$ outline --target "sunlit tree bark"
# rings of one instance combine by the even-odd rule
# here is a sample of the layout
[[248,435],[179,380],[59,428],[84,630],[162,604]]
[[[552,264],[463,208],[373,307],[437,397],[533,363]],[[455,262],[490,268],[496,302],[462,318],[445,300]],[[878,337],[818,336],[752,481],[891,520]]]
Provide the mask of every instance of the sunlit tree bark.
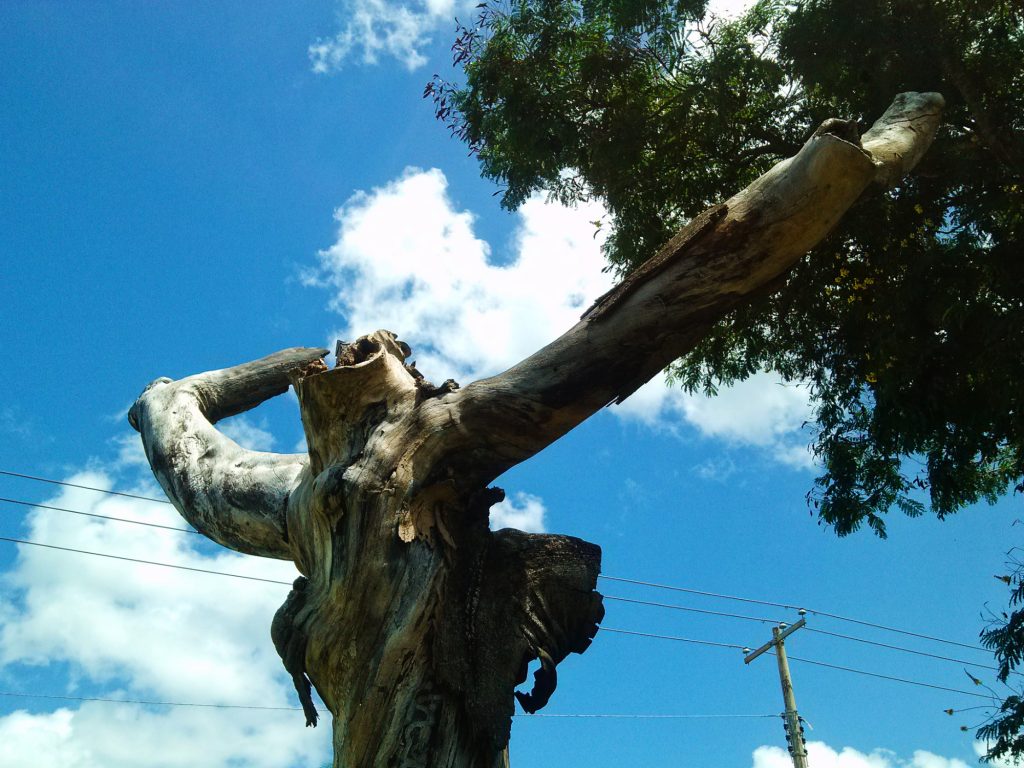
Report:
[[[307,725],[316,722],[307,687],[314,685],[333,715],[335,767],[488,768],[505,765],[515,687],[525,681],[529,661],[541,661],[530,691],[516,696],[527,712],[544,707],[555,688],[557,663],[589,646],[604,613],[595,585],[600,565],[599,547],[568,536],[488,530],[488,509],[504,495],[490,485],[501,473],[535,454],[610,402],[621,401],[700,340],[722,314],[778,284],[793,264],[823,238],[859,196],[897,184],[927,150],[940,120],[943,99],[937,94],[902,94],[863,138],[847,121],[828,120],[795,156],[782,162],[737,195],[697,217],[644,266],[594,304],[572,330],[503,373],[459,388],[453,381],[434,387],[406,362],[411,350],[388,331],[378,331],[349,344],[339,343],[335,368],[327,369],[324,349],[290,349],[244,365],[177,380],[157,379],[143,392],[129,413],[156,477],[181,514],[207,537],[237,551],[294,561],[301,575],[274,621],[272,636],[306,709]],[[308,445],[306,456],[246,451],[216,429],[215,422],[255,406],[293,386],[298,397]]]

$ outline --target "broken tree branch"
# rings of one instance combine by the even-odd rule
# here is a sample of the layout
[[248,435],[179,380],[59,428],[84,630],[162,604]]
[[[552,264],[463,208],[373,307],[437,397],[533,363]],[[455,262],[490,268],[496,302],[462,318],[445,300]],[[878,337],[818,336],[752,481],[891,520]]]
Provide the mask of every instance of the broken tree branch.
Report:
[[930,145],[941,120],[943,98],[937,93],[902,93],[859,142],[846,121],[827,121],[794,157],[781,162],[729,200],[697,217],[655,256],[593,306],[575,327],[547,346],[501,374],[447,395],[434,405],[436,422],[457,422],[461,429],[446,431],[446,445],[431,450],[446,452],[453,473],[471,483],[484,483],[537,452],[607,404],[621,402],[671,362],[692,349],[718,319],[756,293],[774,285],[805,254],[827,236],[850,206],[873,185],[880,190],[894,185],[912,169]]
[[290,383],[287,372],[319,363],[328,350],[298,348],[279,352],[262,359],[234,367],[195,375],[176,381],[161,377],[150,384],[129,411],[129,421],[141,435],[149,463],[167,496],[186,520],[202,533],[222,545],[246,553],[290,560],[285,519],[287,501],[309,459],[305,454],[284,455],[244,449],[213,426],[219,420],[245,411],[270,398],[286,391]]

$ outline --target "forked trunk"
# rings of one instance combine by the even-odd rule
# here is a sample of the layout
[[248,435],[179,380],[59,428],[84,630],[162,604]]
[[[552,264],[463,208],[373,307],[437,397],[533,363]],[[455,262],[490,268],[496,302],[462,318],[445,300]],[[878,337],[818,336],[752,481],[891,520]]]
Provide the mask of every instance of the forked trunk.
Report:
[[[340,350],[340,367],[327,371],[308,367],[294,374],[312,464],[288,502],[288,540],[300,570],[308,576],[304,607],[296,615],[294,631],[306,641],[305,668],[334,717],[335,767],[377,766],[455,768],[507,766],[507,745],[514,702],[511,690],[525,679],[529,660],[542,656],[556,663],[571,651],[582,652],[590,643],[604,609],[595,588],[600,555],[597,547],[569,537],[488,530],[488,508],[504,496],[498,489],[466,488],[445,473],[428,483],[417,476],[402,418],[426,399],[452,388],[434,389],[403,362],[404,345],[381,332]],[[545,700],[554,686],[553,665],[541,670],[536,696]]]
[[[851,122],[827,120],[796,156],[780,163],[746,189],[696,218],[640,269],[602,298],[563,336],[498,376],[459,389],[453,381],[434,388],[406,361],[410,349],[385,330],[338,347],[337,367],[327,370],[322,349],[290,349],[257,361],[176,381],[158,378],[138,399],[128,417],[141,434],[153,472],[180,513],[209,538],[240,552],[293,560],[302,575],[273,621],[271,635],[305,708],[307,725],[317,721],[308,689],[311,679],[334,716],[335,768],[493,768],[507,764],[507,745],[515,698],[529,713],[545,705],[556,684],[555,666],[569,653],[587,649],[604,612],[595,588],[601,558],[598,547],[571,537],[488,530],[488,510],[504,493],[487,485],[509,468],[533,455],[610,402],[620,401],[695,344],[726,313],[779,283],[798,259],[825,237],[842,215],[866,190],[892,187],[915,165],[931,142],[941,118],[942,98],[937,94],[902,94],[862,139]],[[218,431],[213,424],[287,390],[293,384],[299,398],[309,454],[289,456],[246,451]],[[533,658],[541,662],[529,693],[514,692]]]

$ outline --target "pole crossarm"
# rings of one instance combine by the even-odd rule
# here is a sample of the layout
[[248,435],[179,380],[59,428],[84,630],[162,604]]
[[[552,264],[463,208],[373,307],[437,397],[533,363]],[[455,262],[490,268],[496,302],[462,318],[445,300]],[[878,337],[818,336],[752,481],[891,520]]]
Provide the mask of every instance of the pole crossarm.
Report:
[[794,632],[806,625],[806,620],[802,617],[799,621],[780,631],[778,636],[767,642],[744,657],[744,663],[748,664],[780,642]]

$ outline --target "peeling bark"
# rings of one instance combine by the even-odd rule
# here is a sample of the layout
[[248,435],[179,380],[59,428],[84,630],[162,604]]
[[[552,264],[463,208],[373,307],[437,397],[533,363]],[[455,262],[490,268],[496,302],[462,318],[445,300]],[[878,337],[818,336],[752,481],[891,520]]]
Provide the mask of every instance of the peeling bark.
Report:
[[[569,653],[586,651],[604,614],[596,588],[600,548],[572,537],[488,530],[488,510],[504,493],[487,485],[506,469],[531,456],[606,404],[620,401],[697,342],[724,313],[777,283],[867,189],[895,185],[925,153],[939,124],[942,100],[937,94],[902,94],[869,132],[859,139],[848,121],[827,121],[794,157],[781,163],[740,193],[697,218],[636,273],[600,299],[569,332],[502,374],[461,388],[451,380],[436,388],[405,362],[411,350],[385,330],[338,347],[336,368],[327,370],[324,349],[290,349],[255,362],[177,380],[157,379],[131,408],[130,422],[140,431],[153,472],[181,514],[208,537],[238,551],[293,560],[302,575],[272,623],[272,639],[296,687],[309,726],[317,722],[308,687],[314,685],[333,715],[335,767],[495,768],[508,765],[507,747],[515,699],[530,713],[545,705],[556,688],[556,667]],[[291,383],[299,400],[309,455],[286,456],[244,450],[214,428],[215,423],[285,391]],[[533,659],[541,659],[531,692],[516,691]]]

